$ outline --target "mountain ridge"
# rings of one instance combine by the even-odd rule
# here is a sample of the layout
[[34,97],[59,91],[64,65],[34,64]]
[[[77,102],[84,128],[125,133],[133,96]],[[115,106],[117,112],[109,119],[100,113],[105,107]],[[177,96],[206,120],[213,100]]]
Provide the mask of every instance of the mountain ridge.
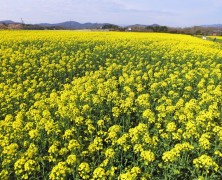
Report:
[[[94,23],[88,22],[84,23],[80,23],[76,21],[63,21],[65,22],[53,23],[41,23],[29,24],[31,25],[35,25],[45,27],[60,27],[74,29],[86,29],[101,28],[102,26],[111,24],[113,23]],[[132,25],[127,25],[121,26],[123,25],[118,25],[116,26],[123,27],[148,27],[146,26],[153,27],[161,26],[158,24],[153,24],[149,25],[141,24],[130,24]],[[211,24],[207,25],[208,24],[204,25],[199,25],[199,27],[214,28],[222,28],[222,24]],[[0,24],[22,24],[21,22],[17,22],[10,20],[2,20],[1,22],[0,20]],[[195,26],[191,26],[189,27],[193,27]],[[112,24],[115,25],[117,24]]]
[[222,28],[222,24],[212,24],[210,25],[201,25],[201,27],[208,27],[206,28],[210,27],[217,28]]
[[[42,23],[28,24],[31,25],[35,25],[45,27],[61,27],[66,28],[81,29],[85,29],[89,28],[87,29],[94,28],[100,28],[104,25],[109,24],[111,23],[93,23],[89,22],[85,23],[81,23],[74,21],[64,21],[66,22],[54,23]],[[23,24],[21,23],[10,20],[2,20],[1,22],[0,20],[0,24],[8,24],[6,25],[13,24]]]

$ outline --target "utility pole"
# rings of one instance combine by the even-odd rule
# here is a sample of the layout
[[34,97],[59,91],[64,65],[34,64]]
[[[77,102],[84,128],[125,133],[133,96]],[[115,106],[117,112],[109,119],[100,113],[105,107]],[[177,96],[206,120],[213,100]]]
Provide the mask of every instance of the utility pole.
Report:
[[25,24],[23,20],[23,18],[21,18],[21,22],[23,26]]

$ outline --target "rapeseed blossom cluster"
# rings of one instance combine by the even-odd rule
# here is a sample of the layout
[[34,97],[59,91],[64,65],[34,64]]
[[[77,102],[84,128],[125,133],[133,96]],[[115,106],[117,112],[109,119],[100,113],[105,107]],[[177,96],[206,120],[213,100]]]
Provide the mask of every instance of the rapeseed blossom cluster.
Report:
[[220,179],[222,172],[222,76],[222,48],[220,44],[185,35],[146,33],[53,31],[52,31],[0,31],[0,179],[83,179],[87,180],[108,179],[130,180],[141,179]]

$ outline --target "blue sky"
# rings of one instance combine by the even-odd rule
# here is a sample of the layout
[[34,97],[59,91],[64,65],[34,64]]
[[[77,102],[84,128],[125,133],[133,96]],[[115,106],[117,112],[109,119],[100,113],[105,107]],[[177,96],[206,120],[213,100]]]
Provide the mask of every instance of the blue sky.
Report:
[[40,23],[45,22],[54,23],[72,20],[73,21],[77,21],[83,23],[87,22],[112,23],[120,25],[139,24],[147,24],[145,25],[156,23],[161,25],[165,25],[178,27],[178,26],[182,27],[207,24],[222,24],[222,0],[146,0],[0,0],[0,20],[11,20],[20,22],[22,17],[25,23]]

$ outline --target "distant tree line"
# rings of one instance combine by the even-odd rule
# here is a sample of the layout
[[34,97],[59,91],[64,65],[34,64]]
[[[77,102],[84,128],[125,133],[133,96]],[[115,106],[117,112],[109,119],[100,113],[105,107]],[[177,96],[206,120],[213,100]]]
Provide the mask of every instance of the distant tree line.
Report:
[[9,24],[3,23],[1,24],[0,25],[0,29],[4,29],[7,30],[5,29],[14,30],[61,30],[65,29],[65,28],[57,26],[54,26],[46,27],[38,25],[26,24],[22,24],[18,23],[14,24]]
[[146,30],[154,32],[168,32],[169,30],[167,26],[148,26],[144,28],[146,29]]
[[61,30],[65,29],[65,28],[57,26],[43,27],[45,26],[35,25],[25,24],[23,28],[25,30]]
[[195,27],[179,28],[168,28],[168,32],[171,33],[183,34],[194,35],[220,35],[221,37],[222,33],[222,28],[209,27],[193,26]]
[[147,26],[137,25],[126,27],[122,27],[112,24],[107,24],[103,26],[102,29],[107,29],[111,31],[124,31],[143,32],[153,32],[170,33],[179,34],[198,35],[222,35],[222,28],[205,27],[197,26],[184,28],[170,27],[157,25],[151,26]]
[[[148,26],[140,25],[135,25],[127,27],[123,27],[113,24],[105,24],[101,27],[96,29],[115,31],[124,31],[143,32],[151,32],[170,33],[180,34],[197,35],[222,35],[222,28],[205,27],[197,26],[184,28],[166,27],[168,26],[152,25]],[[60,26],[47,27],[38,25],[24,24],[19,23],[15,24],[7,24],[4,23],[0,24],[0,29],[12,29],[34,30],[58,30],[69,29],[71,28],[58,27]]]

